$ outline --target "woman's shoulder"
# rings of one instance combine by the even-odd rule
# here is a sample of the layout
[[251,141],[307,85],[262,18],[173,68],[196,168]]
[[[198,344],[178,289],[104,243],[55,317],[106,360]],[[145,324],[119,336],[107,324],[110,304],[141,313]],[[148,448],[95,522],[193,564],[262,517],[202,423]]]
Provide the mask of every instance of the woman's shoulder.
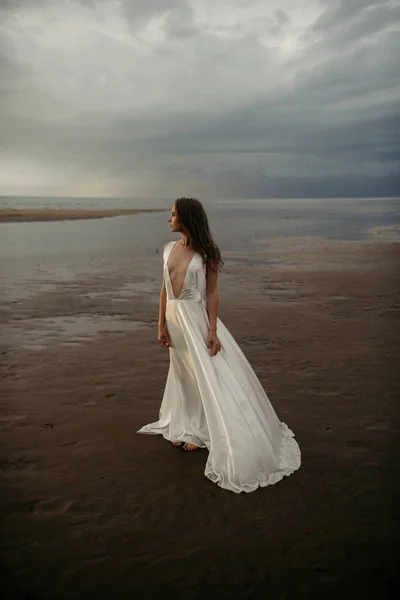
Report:
[[174,241],[170,241],[165,244],[163,250],[163,255],[164,259],[166,259],[173,246],[175,242]]
[[172,247],[175,243],[175,241],[171,241],[167,242],[164,246],[164,251],[165,251],[170,248],[172,248]]

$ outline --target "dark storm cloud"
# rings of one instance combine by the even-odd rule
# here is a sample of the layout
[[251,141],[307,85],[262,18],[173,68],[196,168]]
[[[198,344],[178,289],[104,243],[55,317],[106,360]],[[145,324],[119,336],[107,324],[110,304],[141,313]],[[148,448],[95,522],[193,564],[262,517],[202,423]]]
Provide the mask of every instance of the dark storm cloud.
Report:
[[388,0],[381,0],[380,2],[376,0],[322,0],[321,4],[327,8],[325,10],[316,22],[316,26],[320,29],[328,29],[332,27],[340,26],[349,22],[353,18],[358,18],[364,15],[368,9],[376,9],[383,5],[389,5],[392,3]]
[[147,20],[155,15],[162,15],[176,11],[177,17],[180,13],[184,14],[192,12],[185,0],[141,0],[129,1],[127,0],[124,2],[125,12],[130,21],[134,23],[139,23],[144,20]]
[[64,191],[96,193],[156,193],[175,190],[178,183],[208,195],[365,195],[397,193],[399,116],[398,33],[395,28],[400,16],[400,2],[286,0],[269,4],[203,0],[202,6],[182,0],[100,1],[83,0],[67,2],[44,0],[11,2],[0,0],[3,17],[0,23],[1,147],[0,192],[18,191],[18,174],[29,168],[30,184],[41,193],[58,179]]
[[367,8],[358,13],[351,13],[351,18],[346,18],[348,11],[348,5],[345,9],[329,12],[318,19],[314,26],[314,31],[323,35],[323,43],[327,44],[332,43],[341,45],[336,47],[344,50],[347,46],[358,45],[365,41],[372,35],[386,30],[392,28],[394,33],[398,34],[398,27],[396,27],[400,19],[400,4],[395,5],[390,3],[381,3],[373,5],[369,3]]

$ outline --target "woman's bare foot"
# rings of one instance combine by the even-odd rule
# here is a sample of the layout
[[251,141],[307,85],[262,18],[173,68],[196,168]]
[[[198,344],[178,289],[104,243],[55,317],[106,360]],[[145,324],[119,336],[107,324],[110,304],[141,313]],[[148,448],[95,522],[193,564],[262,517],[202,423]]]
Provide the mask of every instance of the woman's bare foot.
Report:
[[178,447],[179,448],[183,446],[185,444],[181,441],[173,441],[171,442],[174,447]]
[[189,443],[185,443],[182,448],[185,451],[192,452],[197,450],[198,448],[198,447],[194,445]]

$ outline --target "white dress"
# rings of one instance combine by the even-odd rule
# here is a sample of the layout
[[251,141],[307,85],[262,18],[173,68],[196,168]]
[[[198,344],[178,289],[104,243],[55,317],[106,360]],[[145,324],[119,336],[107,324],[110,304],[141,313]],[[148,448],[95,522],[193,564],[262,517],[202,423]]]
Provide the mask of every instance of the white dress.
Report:
[[187,442],[207,449],[209,453],[205,469],[205,476],[223,488],[237,493],[254,491],[260,486],[268,486],[276,483],[299,468],[301,461],[300,449],[291,430],[279,420],[264,390],[246,358],[229,332],[218,318],[217,332],[222,348],[215,357],[211,357],[207,346],[209,323],[206,307],[206,267],[200,254],[194,255],[187,269],[182,290],[178,298],[174,297],[168,267],[168,258],[175,242],[170,242],[164,249],[164,275],[167,295],[166,322],[172,345],[170,349],[170,366],[158,421],[142,427],[138,432],[144,434],[161,434],[166,440]]

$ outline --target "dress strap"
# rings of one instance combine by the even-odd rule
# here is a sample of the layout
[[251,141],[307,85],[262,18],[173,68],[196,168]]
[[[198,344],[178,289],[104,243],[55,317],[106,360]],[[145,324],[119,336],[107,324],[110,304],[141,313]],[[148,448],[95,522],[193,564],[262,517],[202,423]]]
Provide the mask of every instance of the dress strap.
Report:
[[170,242],[166,244],[164,248],[163,255],[164,262],[165,264],[168,260],[169,255],[172,249],[176,243],[175,241],[170,241]]

